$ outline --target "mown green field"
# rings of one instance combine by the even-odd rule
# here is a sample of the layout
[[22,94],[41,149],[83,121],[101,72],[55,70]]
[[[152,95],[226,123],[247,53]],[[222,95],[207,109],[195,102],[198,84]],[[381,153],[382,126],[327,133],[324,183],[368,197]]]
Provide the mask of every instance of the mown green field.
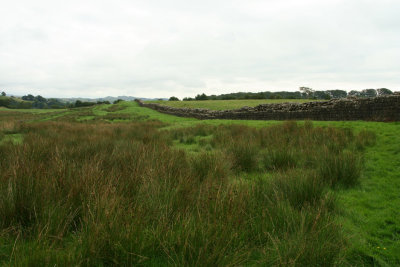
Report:
[[203,108],[213,110],[222,110],[237,109],[245,106],[252,107],[262,104],[283,103],[287,102],[296,103],[302,103],[314,101],[323,101],[321,100],[299,99],[259,99],[255,100],[214,100],[192,101],[160,101],[162,100],[154,101],[145,101],[151,103],[156,103],[173,107],[182,108]]
[[34,112],[30,110],[0,110],[0,265],[20,266],[133,265],[153,266],[168,265],[206,265],[215,266],[238,265],[296,266],[400,266],[400,198],[398,191],[400,184],[400,123],[354,122],[299,122],[214,120],[208,121],[176,117],[140,107],[134,102],[122,102],[115,105],[103,105],[87,108]]

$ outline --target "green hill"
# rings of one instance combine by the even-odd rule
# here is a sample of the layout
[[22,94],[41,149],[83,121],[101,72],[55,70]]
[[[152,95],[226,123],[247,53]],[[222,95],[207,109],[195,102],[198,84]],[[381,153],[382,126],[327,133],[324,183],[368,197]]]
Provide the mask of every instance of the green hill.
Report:
[[4,96],[0,96],[0,107],[4,107],[16,109],[15,108],[23,109],[30,108],[32,107],[32,101],[27,101],[20,99],[22,98]]

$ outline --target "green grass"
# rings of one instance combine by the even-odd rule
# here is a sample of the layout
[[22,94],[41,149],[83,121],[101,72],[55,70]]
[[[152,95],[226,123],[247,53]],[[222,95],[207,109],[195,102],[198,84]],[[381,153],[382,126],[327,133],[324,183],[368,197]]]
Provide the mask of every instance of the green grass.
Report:
[[[344,212],[340,220],[344,224],[344,228],[354,244],[349,253],[355,262],[371,265],[393,266],[400,263],[400,233],[399,229],[400,221],[400,213],[397,207],[400,207],[400,197],[397,192],[400,187],[400,135],[400,123],[389,123],[354,121],[348,121],[322,122],[314,122],[315,126],[351,129],[355,132],[370,131],[376,134],[377,140],[375,145],[366,148],[365,161],[361,179],[355,188],[339,191],[339,202]],[[158,113],[142,108],[151,112],[151,117],[181,126],[203,123],[193,119],[175,117],[171,120],[169,115]],[[229,125],[244,124],[249,126],[262,127],[273,125],[279,122],[273,121],[228,121],[217,120],[206,123],[211,125],[225,124]],[[211,108],[205,105],[198,108]]]
[[22,134],[7,134],[0,136],[0,145],[5,143],[10,142],[14,144],[22,144],[23,142],[23,138]]
[[4,111],[17,112],[25,113],[38,114],[42,114],[56,112],[60,112],[68,110],[66,109],[9,109],[4,107],[0,107],[0,109]]
[[[349,149],[358,154],[344,130],[306,128],[293,123],[287,123],[267,128],[256,128],[244,126],[200,125],[194,127],[158,130],[162,122],[147,122],[119,123],[39,122],[20,126],[16,122],[12,131],[21,130],[25,134],[23,147],[7,143],[0,146],[1,161],[0,208],[0,235],[4,245],[0,250],[1,260],[16,265],[136,265],[244,265],[332,265],[343,261],[341,255],[346,241],[334,219],[334,211],[328,191],[330,183],[316,173],[317,169],[298,163],[299,170],[292,169],[287,174],[277,171],[269,172],[264,176],[265,170],[259,163],[262,149],[289,147],[305,155],[311,150],[322,156],[326,149]],[[174,140],[186,144],[203,143],[204,148],[195,153],[189,153],[174,146]],[[323,146],[318,142],[332,143],[328,140],[343,141],[337,146]],[[317,137],[319,141],[311,145],[306,145]],[[316,163],[319,157],[309,158]],[[289,143],[287,136],[295,137]]]
[[11,99],[11,98],[15,100],[16,101],[20,102],[25,101],[20,98],[12,97],[8,96],[4,96],[0,95],[0,99]]
[[11,105],[13,107],[17,107],[14,105],[17,105],[22,108],[29,106],[31,106],[32,102],[33,101],[26,101],[21,99],[21,98],[5,96],[0,96],[0,104],[3,106],[7,106]]
[[[77,203],[66,203],[73,209],[67,212],[61,203],[47,211],[29,203],[48,204],[57,197],[57,192],[42,201],[27,191],[21,191],[22,207],[31,208],[37,212],[44,212],[40,222],[44,228],[26,230],[18,227],[7,228],[0,233],[0,261],[24,264],[44,264],[73,265],[80,258],[80,265],[104,265],[130,263],[146,265],[192,265],[197,262],[213,265],[295,265],[290,260],[299,257],[295,264],[305,266],[316,265],[391,266],[400,265],[400,197],[398,193],[400,186],[400,123],[386,123],[357,121],[297,123],[297,125],[275,121],[242,121],[222,120],[202,121],[159,113],[151,109],[139,107],[136,102],[122,102],[116,105],[102,105],[85,109],[57,110],[53,112],[34,110],[28,112],[4,109],[0,110],[0,143],[11,149],[12,144],[4,141],[10,138],[31,146],[32,152],[29,159],[22,145],[18,150],[20,160],[11,164],[3,160],[3,173],[10,173],[21,161],[21,166],[41,162],[48,147],[57,147],[61,154],[50,153],[46,168],[31,165],[31,170],[18,170],[27,184],[36,182],[24,176],[32,171],[38,175],[46,169],[45,176],[56,185],[62,181],[51,177],[63,177],[68,180],[67,189],[85,198],[89,206],[86,210]],[[147,223],[153,222],[146,213],[141,216],[148,221],[138,225],[148,236],[135,232],[122,232],[114,223],[131,223],[118,213],[118,206],[125,207],[124,214],[132,201],[143,200],[138,207],[151,214],[161,214],[151,228],[147,228]],[[103,191],[109,186],[91,180],[84,180],[89,187],[85,189],[77,182],[90,178],[90,172],[118,185],[113,177],[128,177],[133,171],[159,184],[143,183],[140,187],[124,182],[125,191]],[[69,230],[58,229],[52,220],[45,220],[44,215],[55,216],[65,224],[75,213],[79,212],[79,218],[85,218],[86,228],[81,228],[71,236]],[[195,207],[210,207],[203,219],[192,217],[174,217],[185,202]],[[320,229],[315,237],[306,223],[317,219]],[[237,228],[233,222],[249,219],[249,225]],[[128,188],[141,194],[122,199]],[[256,216],[263,213],[261,207],[268,207],[269,217]],[[60,121],[58,124],[36,124],[41,121]],[[93,199],[84,197],[91,190],[97,194]],[[196,177],[190,184],[182,183],[188,177]],[[18,220],[32,216],[21,212]],[[206,109],[209,101],[197,101]],[[233,108],[231,100],[221,106]],[[180,177],[180,182],[176,184],[170,177]],[[216,224],[222,220],[226,226],[222,229]],[[164,177],[168,176],[163,185],[157,177]],[[73,164],[67,158],[81,158]],[[159,240],[161,247],[154,247],[154,240]],[[128,145],[127,140],[135,140],[136,145]],[[163,224],[172,226],[166,233]],[[297,235],[279,236],[278,232]],[[198,203],[188,196],[198,197]],[[212,184],[216,178],[221,185]],[[206,240],[220,240],[212,244]],[[226,231],[232,235],[219,235]],[[227,209],[235,204],[235,210]],[[221,259],[220,254],[230,256]],[[51,186],[44,191],[52,192]],[[62,232],[62,241],[57,241]],[[97,217],[91,218],[90,211]],[[325,263],[319,261],[323,256]]]
[[253,107],[262,104],[283,103],[287,102],[296,103],[302,103],[314,101],[320,101],[322,100],[299,99],[262,99],[260,100],[215,100],[193,101],[145,101],[151,103],[156,103],[173,107],[182,108],[203,108],[213,110],[220,110],[237,109],[246,106]]
[[342,220],[349,236],[353,236],[354,247],[352,253],[353,258],[356,263],[360,256],[368,265],[387,266],[396,266],[400,264],[400,209],[400,197],[399,193],[400,183],[400,123],[365,123],[364,128],[372,131],[376,133],[377,137],[376,145],[367,148],[365,156],[365,165],[362,177],[360,181],[360,186],[352,189],[341,192],[339,198],[340,202],[343,206],[343,211]]
[[10,100],[10,99],[15,101],[18,102],[28,102],[30,101],[25,101],[20,98],[7,96],[0,96],[0,101],[9,100]]

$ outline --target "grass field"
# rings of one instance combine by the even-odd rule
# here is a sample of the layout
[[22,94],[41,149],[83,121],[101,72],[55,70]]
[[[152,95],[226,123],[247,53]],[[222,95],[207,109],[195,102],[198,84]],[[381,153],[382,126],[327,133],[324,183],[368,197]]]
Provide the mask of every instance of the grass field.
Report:
[[171,116],[140,107],[134,102],[122,102],[116,105],[102,105],[93,107],[40,113],[29,110],[0,110],[0,261],[2,265],[23,266],[72,266],[139,265],[143,266],[184,265],[224,266],[230,265],[305,266],[400,266],[400,197],[397,192],[400,187],[400,123],[354,122],[298,122],[213,120],[207,121]]
[[156,103],[173,107],[182,108],[203,108],[213,110],[222,110],[237,109],[245,106],[252,107],[262,104],[283,103],[287,102],[296,103],[301,103],[315,101],[320,101],[322,100],[299,99],[261,99],[259,100],[215,100],[193,101],[145,101],[151,103]]

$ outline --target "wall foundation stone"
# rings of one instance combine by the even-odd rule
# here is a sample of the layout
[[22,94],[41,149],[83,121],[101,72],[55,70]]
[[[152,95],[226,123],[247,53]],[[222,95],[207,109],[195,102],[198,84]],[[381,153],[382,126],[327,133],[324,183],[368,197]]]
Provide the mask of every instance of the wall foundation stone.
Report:
[[327,101],[316,101],[304,103],[290,103],[262,104],[255,107],[244,107],[239,109],[227,110],[213,110],[193,108],[176,108],[153,103],[147,103],[137,99],[135,100],[140,106],[149,108],[167,114],[184,117],[191,117],[199,119],[224,119],[247,120],[305,120],[338,121],[356,120],[375,121],[381,121],[385,122],[392,121],[400,121],[400,95],[385,96],[370,98],[355,98],[335,99]]

